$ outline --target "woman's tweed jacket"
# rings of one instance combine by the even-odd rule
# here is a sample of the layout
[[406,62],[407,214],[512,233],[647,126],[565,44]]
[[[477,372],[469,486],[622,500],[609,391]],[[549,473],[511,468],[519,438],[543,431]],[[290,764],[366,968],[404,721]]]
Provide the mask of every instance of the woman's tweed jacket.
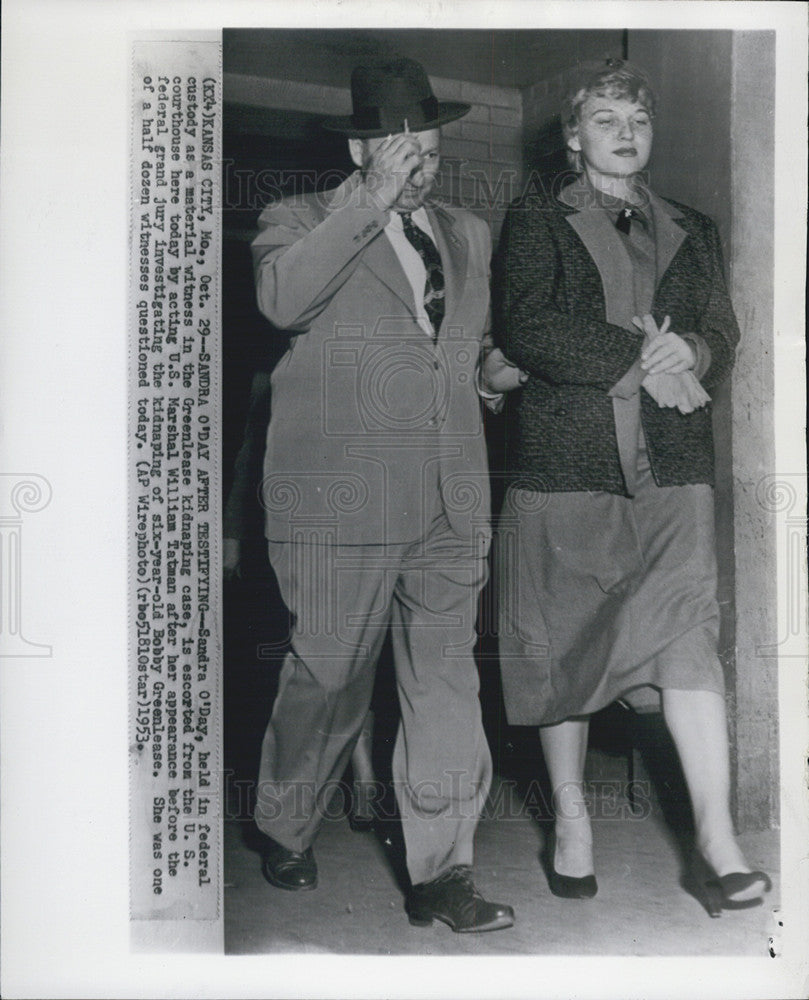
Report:
[[[600,269],[576,227],[576,217],[594,208],[573,196],[585,189],[580,181],[556,195],[532,195],[510,205],[494,266],[494,334],[506,357],[532,377],[509,401],[507,432],[508,468],[518,485],[548,491],[603,491],[627,495],[620,462],[610,390],[638,362],[642,340],[639,331],[608,323],[602,274],[608,271],[602,246]],[[724,280],[720,243],[715,225],[708,217],[686,206],[650,195],[657,237],[664,227],[673,255],[658,280],[652,311],[658,325],[669,314],[673,332],[692,335],[709,364],[699,380],[708,391],[730,373],[739,333]],[[688,415],[660,406],[641,388],[641,418],[654,479],[660,487],[704,482],[713,486],[713,453],[710,404]]]

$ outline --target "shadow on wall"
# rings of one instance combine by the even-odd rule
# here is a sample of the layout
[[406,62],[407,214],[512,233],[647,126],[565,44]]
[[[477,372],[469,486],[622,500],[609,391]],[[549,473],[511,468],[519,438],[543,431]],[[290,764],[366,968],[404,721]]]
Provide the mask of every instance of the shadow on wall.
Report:
[[566,153],[566,145],[559,116],[554,117],[540,125],[537,131],[526,134],[524,140],[524,170],[526,178],[537,175],[547,188],[551,179],[569,169]]

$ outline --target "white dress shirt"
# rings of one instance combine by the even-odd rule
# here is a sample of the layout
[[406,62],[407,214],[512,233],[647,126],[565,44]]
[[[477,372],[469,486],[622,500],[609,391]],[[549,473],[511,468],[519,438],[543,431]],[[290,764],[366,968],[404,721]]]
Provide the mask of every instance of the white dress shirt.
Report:
[[[419,253],[404,233],[402,220],[399,212],[391,211],[391,217],[384,231],[400,262],[413,292],[417,320],[427,335],[432,339],[434,335],[433,327],[424,307],[424,293],[427,276],[425,266]],[[413,223],[430,237],[435,244],[435,237],[426,210],[423,206],[412,212],[411,217]]]
[[[412,289],[415,302],[417,320],[427,336],[434,338],[433,327],[424,307],[424,290],[427,277],[426,270],[421,256],[405,235],[400,214],[392,210],[390,219],[384,230],[404,270]],[[478,364],[475,381],[475,387],[479,395],[484,399],[486,406],[494,412],[499,412],[503,405],[504,395],[489,392],[481,385],[481,372]],[[412,221],[435,242],[435,237],[425,207],[420,207],[410,214]]]

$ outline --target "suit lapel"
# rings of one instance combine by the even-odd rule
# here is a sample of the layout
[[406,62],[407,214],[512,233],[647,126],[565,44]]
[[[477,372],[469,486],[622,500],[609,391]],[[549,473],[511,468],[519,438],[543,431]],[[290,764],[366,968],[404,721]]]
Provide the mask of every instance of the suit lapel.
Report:
[[[445,316],[442,329],[462,298],[466,279],[469,247],[466,237],[457,229],[453,217],[439,205],[425,206],[442,264],[445,282]],[[416,306],[411,287],[404,270],[390,242],[381,232],[378,237],[367,244],[362,253],[362,262],[403,302],[415,320]],[[348,178],[335,192],[326,207],[327,213],[333,210],[332,206],[342,204],[345,196],[345,185],[356,185],[359,174]]]
[[[467,239],[456,227],[453,217],[440,206],[427,206],[427,213],[441,260],[445,283],[445,315],[442,324],[442,330],[463,296],[466,279],[469,248]],[[416,318],[416,308],[411,286],[395,252],[387,237],[381,235],[365,248],[362,261],[405,304],[412,315]]]
[[[580,178],[560,193],[559,200],[578,211],[566,217],[567,221],[577,233],[588,250],[600,273],[604,292],[607,322],[634,330],[624,297],[616,294],[617,289],[631,287],[633,278],[631,258],[621,238],[608,216],[598,205],[587,182]],[[656,249],[656,287],[658,287],[687,234],[675,221],[681,214],[651,191],[647,189],[653,220]]]
[[[383,232],[365,246],[362,252],[361,263],[369,268],[403,303],[415,317],[415,304],[411,287],[406,275],[390,242]],[[359,172],[355,172],[333,191],[326,203],[324,215],[334,211],[336,207],[344,204],[349,192],[359,183],[360,177]]]
[[662,278],[680,247],[687,234],[674,220],[682,217],[677,211],[652,192],[648,191],[649,199],[653,215],[656,247],[656,283],[659,287]]
[[578,210],[566,217],[568,223],[578,235],[592,258],[600,274],[604,296],[607,323],[633,330],[632,318],[634,313],[624,289],[633,285],[632,261],[620,235],[608,216],[597,204],[588,185],[582,178],[562,190],[558,198],[565,204]]
[[388,238],[384,232],[366,246],[363,252],[362,261],[407,307],[411,314],[415,317],[416,313],[416,307],[411,286],[404,270]]

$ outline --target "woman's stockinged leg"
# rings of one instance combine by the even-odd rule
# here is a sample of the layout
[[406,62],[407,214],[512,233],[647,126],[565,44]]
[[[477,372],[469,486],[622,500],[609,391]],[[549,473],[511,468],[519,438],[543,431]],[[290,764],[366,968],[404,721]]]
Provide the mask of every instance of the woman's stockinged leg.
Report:
[[566,720],[558,724],[539,727],[539,733],[552,787],[555,816],[555,843],[553,865],[560,875],[581,878],[593,874],[592,832],[583,789],[583,777],[590,717]]
[[373,769],[372,756],[373,725],[374,719],[373,710],[369,709],[365,718],[351,757],[351,763],[355,782],[366,784],[373,784],[375,780],[375,774]]
[[373,803],[377,795],[377,789],[372,757],[374,713],[369,709],[351,756],[351,763],[353,775],[353,815],[355,819],[368,820],[373,818]]
[[696,828],[697,848],[719,877],[735,872],[749,872],[750,868],[736,840],[730,810],[730,785],[729,752],[724,698],[714,691],[666,689],[663,693],[664,716],[677,748],[691,799]]

